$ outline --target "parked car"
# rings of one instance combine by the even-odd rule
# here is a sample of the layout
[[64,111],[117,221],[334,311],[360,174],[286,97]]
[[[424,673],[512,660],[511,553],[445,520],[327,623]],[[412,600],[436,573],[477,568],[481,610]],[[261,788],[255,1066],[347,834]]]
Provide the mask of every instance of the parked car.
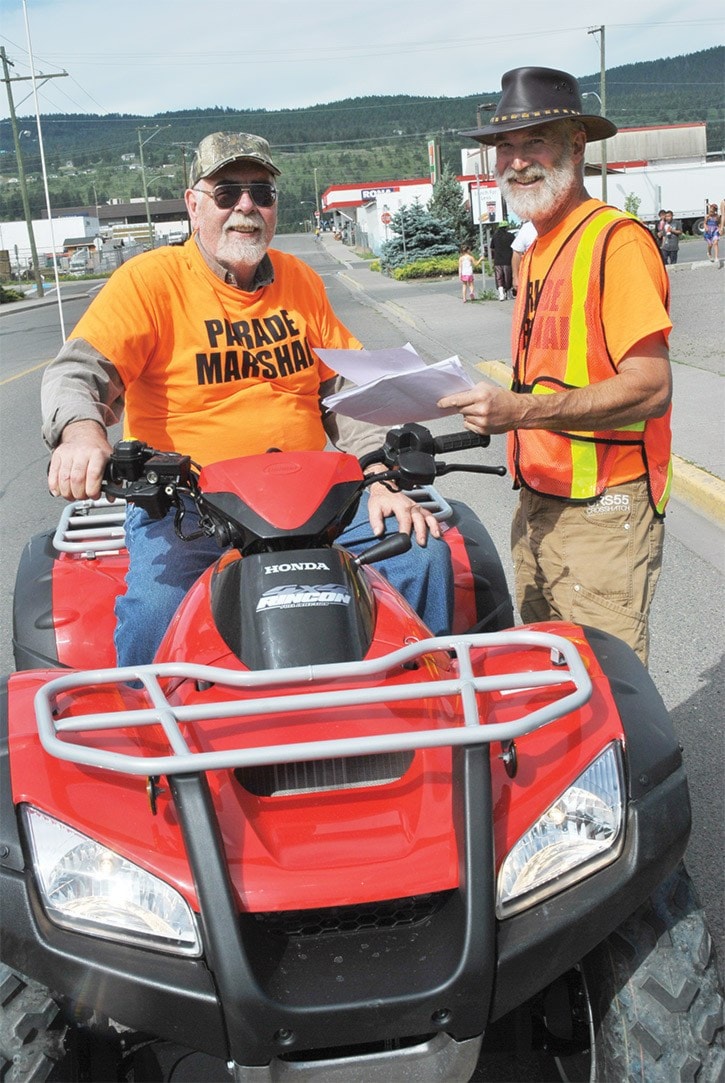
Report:
[[89,254],[88,249],[77,249],[70,258],[68,270],[72,274],[82,275],[91,269]]

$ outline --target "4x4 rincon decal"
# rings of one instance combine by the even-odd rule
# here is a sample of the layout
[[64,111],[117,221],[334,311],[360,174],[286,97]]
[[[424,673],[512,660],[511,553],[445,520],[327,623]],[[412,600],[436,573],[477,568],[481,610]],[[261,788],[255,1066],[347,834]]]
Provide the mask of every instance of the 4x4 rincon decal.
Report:
[[263,594],[259,600],[256,608],[256,612],[290,608],[335,605],[349,606],[351,600],[351,593],[347,586],[341,584],[331,583],[327,584],[298,585],[292,584],[275,587]]

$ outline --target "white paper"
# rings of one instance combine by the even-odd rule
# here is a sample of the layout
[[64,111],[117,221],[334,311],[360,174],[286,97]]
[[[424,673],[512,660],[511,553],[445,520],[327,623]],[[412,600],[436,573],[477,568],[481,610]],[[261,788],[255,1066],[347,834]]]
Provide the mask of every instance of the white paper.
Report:
[[316,349],[315,353],[334,371],[356,385],[361,385],[394,373],[417,370],[425,364],[412,345],[408,343],[402,347],[371,351],[363,349],[359,350],[337,349]]
[[[413,351],[410,356],[418,362],[413,368],[409,367],[409,358],[404,358],[405,368],[390,363],[402,350],[375,351],[374,364],[366,368],[364,358],[358,358],[361,364],[356,367],[356,383],[371,372],[385,372],[385,374],[327,397],[323,402],[329,409],[348,417],[382,425],[394,425],[417,421],[425,421],[459,412],[454,408],[442,410],[435,405],[439,399],[447,395],[470,389],[474,385],[457,355],[429,366]],[[320,356],[334,353],[359,354],[363,351],[317,351]],[[325,362],[342,374],[338,363],[325,355]],[[343,365],[350,371],[345,359]]]

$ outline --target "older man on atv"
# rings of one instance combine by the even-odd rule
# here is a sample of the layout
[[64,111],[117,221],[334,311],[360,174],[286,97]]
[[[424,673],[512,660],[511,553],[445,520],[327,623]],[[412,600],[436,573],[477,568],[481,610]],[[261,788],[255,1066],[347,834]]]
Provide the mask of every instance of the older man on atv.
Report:
[[[201,140],[192,164],[185,198],[194,234],[186,244],[145,252],[117,270],[83,316],[43,378],[43,438],[53,451],[48,475],[49,491],[66,499],[98,498],[110,450],[106,428],[124,418],[124,434],[163,450],[183,452],[202,464],[279,448],[283,450],[321,449],[329,438],[336,447],[359,456],[381,443],[382,429],[328,414],[320,401],[337,387],[338,377],[314,354],[317,348],[360,348],[360,343],[334,315],[320,278],[299,259],[271,248],[277,220],[277,168],[265,139],[245,133],[215,133]],[[204,535],[184,545],[175,537],[173,515],[156,521],[133,505],[127,511],[126,541],[130,557],[126,591],[117,601],[116,649],[119,665],[150,663],[178,604],[198,575],[219,556],[216,543]],[[378,565],[436,635],[449,631],[453,604],[451,558],[432,513],[388,485],[375,482],[341,540],[348,548],[361,548],[388,530],[399,530],[415,537],[410,551]]]

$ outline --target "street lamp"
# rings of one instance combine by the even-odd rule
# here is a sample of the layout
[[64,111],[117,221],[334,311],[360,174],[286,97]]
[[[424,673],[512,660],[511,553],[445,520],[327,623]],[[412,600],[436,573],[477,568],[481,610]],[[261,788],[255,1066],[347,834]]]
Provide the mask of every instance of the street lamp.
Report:
[[143,146],[156,136],[159,132],[170,127],[171,125],[158,126],[145,140],[141,140],[141,131],[146,130],[144,127],[137,129],[142,179],[142,183],[149,239],[149,248],[153,250],[154,244],[154,233],[151,218],[143,152]]

